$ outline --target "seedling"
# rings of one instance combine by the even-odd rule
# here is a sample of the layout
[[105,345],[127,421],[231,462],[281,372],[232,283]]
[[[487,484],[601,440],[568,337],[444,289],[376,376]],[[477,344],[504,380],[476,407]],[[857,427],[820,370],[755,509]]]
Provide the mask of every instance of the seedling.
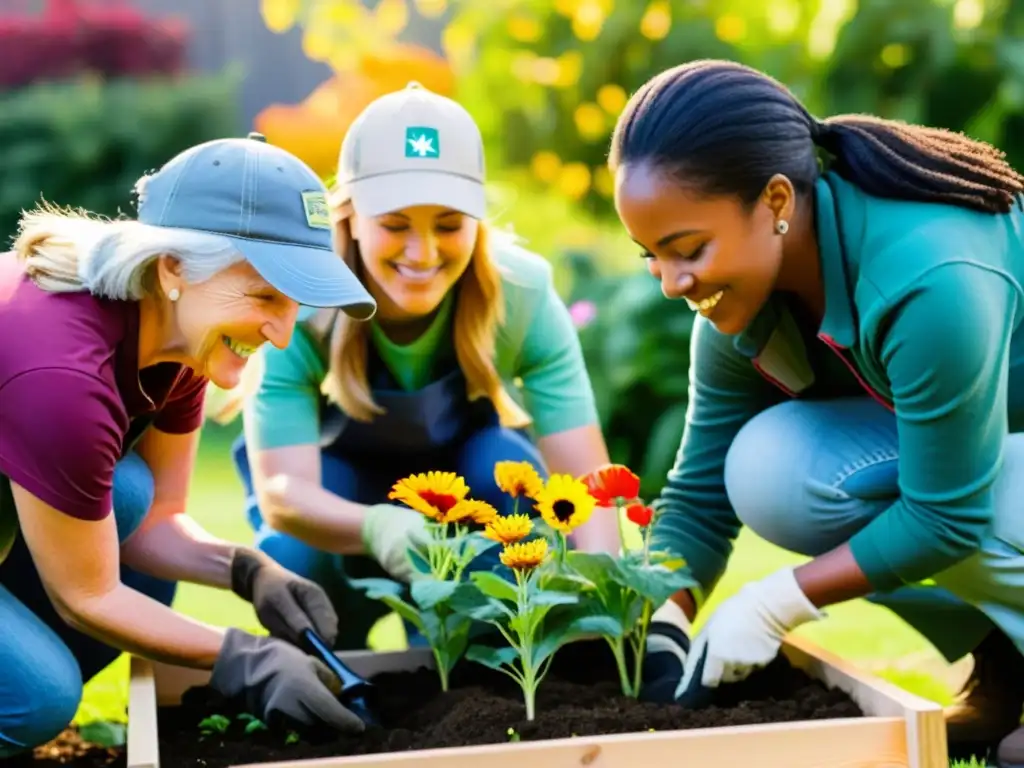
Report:
[[418,574],[408,587],[412,605],[404,599],[405,585],[393,580],[377,578],[352,580],[352,586],[365,590],[368,597],[382,601],[419,631],[427,640],[433,652],[442,690],[448,691],[450,671],[465,652],[472,620],[453,611],[449,603],[468,566],[474,558],[495,545],[477,530],[471,530],[472,524],[485,524],[497,517],[497,511],[490,504],[468,498],[469,489],[462,478],[453,473],[429,472],[406,478],[395,484],[388,498],[401,501],[427,517],[428,540],[419,546],[410,546],[409,557]]
[[267,726],[262,721],[251,714],[245,713],[238,715],[237,719],[246,723],[244,730],[245,734],[251,734],[258,731],[268,730]]
[[488,527],[488,535],[505,544],[499,559],[516,575],[514,584],[493,573],[479,572],[471,574],[470,582],[458,586],[451,601],[454,609],[472,618],[494,625],[509,644],[505,647],[471,646],[466,652],[466,658],[502,672],[515,680],[522,690],[527,720],[534,720],[537,689],[547,673],[556,651],[565,644],[585,636],[615,631],[616,625],[611,619],[573,610],[579,601],[579,595],[572,592],[550,590],[543,588],[540,567],[551,554],[545,538],[524,541],[531,528],[531,523],[525,515],[514,518],[497,518]]
[[[612,465],[584,479],[592,495],[601,507],[615,506],[620,523],[619,529],[622,554],[617,560],[603,553],[571,552],[568,559],[571,568],[588,581],[587,597],[595,604],[594,612],[612,618],[617,624],[616,631],[605,636],[615,656],[623,694],[638,698],[641,685],[644,653],[652,612],[678,591],[698,584],[682,567],[684,561],[650,551],[650,541],[655,512],[638,498],[639,478],[624,466]],[[630,549],[621,522],[623,515],[641,529],[642,545],[639,549]],[[627,667],[626,652],[627,644],[631,648],[634,667],[631,674]]]
[[201,735],[201,739],[214,734],[224,734],[230,726],[230,719],[220,714],[214,714],[203,719],[198,725]]

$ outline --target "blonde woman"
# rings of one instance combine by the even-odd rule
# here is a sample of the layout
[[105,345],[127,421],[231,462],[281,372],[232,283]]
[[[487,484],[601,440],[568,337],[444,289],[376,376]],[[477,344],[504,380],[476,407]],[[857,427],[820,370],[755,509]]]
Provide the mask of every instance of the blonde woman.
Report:
[[[292,336],[300,303],[336,307],[365,320],[376,307],[362,285],[333,253],[330,223],[321,216],[326,189],[308,166],[255,135],[211,142],[187,150],[141,181],[138,219],[110,221],[48,208],[24,214],[14,251],[0,256],[0,570],[0,760],[29,750],[55,736],[74,717],[85,681],[125,650],[143,657],[212,670],[212,687],[268,722],[362,730],[362,720],[341,706],[329,688],[330,671],[300,648],[304,630],[312,628],[333,640],[339,620],[321,587],[284,570],[263,553],[211,537],[186,515],[207,381],[228,389],[238,384],[251,353],[265,343],[284,349]],[[272,637],[202,624],[172,611],[168,586],[180,580],[230,590],[250,602]]]
[[[337,187],[330,201],[337,249],[377,301],[378,311],[372,323],[358,324],[332,311],[309,313],[286,350],[265,350],[261,383],[244,408],[245,439],[236,446],[236,461],[249,495],[248,516],[256,531],[256,546],[288,568],[323,584],[346,620],[337,647],[365,647],[367,630],[383,611],[347,586],[348,578],[385,574],[407,579],[406,543],[422,529],[422,515],[386,502],[391,484],[411,473],[448,469],[465,477],[473,496],[509,510],[493,479],[495,461],[529,461],[539,473],[586,474],[608,461],[589,380],[570,315],[553,287],[550,267],[544,259],[498,238],[485,221],[483,145],[477,125],[460,105],[414,84],[374,101],[351,126],[341,150]],[[574,544],[579,548],[617,551],[615,515],[596,514]],[[511,395],[515,379],[521,380],[525,409]]]

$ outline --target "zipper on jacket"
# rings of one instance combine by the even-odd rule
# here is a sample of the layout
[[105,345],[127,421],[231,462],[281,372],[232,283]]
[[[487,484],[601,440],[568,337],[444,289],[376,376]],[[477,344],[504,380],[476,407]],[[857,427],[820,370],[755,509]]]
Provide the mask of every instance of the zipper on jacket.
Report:
[[884,398],[867,383],[857,370],[855,366],[845,353],[845,349],[836,342],[828,335],[819,333],[818,338],[824,342],[844,363],[853,374],[862,387],[866,391],[878,402],[889,410],[894,412],[894,408],[892,404]]

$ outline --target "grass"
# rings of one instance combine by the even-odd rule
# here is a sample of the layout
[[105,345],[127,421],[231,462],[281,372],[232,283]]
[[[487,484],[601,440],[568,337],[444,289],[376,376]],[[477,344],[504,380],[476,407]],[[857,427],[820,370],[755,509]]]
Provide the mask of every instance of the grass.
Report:
[[[829,619],[796,631],[849,660],[865,666],[903,688],[945,705],[951,697],[948,667],[934,648],[920,635],[883,608],[860,600],[829,608]],[[228,458],[229,432],[212,428],[202,444],[192,491],[190,513],[211,533],[239,543],[251,543],[251,532],[243,516],[241,488]],[[750,579],[761,577],[782,566],[802,561],[744,530],[724,579],[710,600],[711,609]],[[259,629],[251,606],[229,593],[184,583],[180,585],[174,608],[185,614],[215,625]],[[125,721],[128,685],[126,656],[121,657],[86,685],[85,694],[75,721],[82,723],[100,719]],[[371,647],[385,649],[404,647],[404,635],[400,624],[393,616],[383,619],[371,632]],[[971,768],[971,764],[961,763],[957,768]]]

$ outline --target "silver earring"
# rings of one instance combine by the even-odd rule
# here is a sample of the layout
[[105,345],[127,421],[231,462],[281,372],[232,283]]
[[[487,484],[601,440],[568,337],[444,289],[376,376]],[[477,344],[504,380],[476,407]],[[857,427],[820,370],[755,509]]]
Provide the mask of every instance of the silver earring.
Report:
[[176,288],[172,288],[168,293],[168,297],[171,302],[176,302],[180,297],[180,291]]
[[776,232],[780,235],[784,235],[788,232],[789,226],[788,221],[781,219],[776,222],[775,227]]

